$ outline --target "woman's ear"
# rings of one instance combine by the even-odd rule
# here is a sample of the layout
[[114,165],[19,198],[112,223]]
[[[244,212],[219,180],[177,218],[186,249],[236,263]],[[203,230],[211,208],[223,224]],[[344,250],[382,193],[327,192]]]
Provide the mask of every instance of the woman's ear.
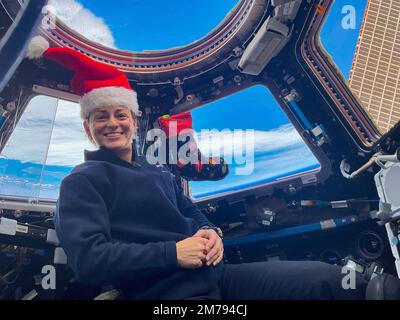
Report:
[[95,143],[93,138],[91,134],[89,123],[87,119],[85,119],[83,123],[83,124],[85,131],[86,134],[91,143]]
[[135,134],[136,134],[138,127],[138,122],[137,118],[131,110],[132,120],[135,128],[134,130]]

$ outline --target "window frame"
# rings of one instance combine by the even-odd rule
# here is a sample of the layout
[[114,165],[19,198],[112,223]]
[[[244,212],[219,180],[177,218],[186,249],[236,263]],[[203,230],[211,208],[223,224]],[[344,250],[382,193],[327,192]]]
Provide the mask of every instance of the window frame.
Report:
[[[263,183],[237,190],[227,191],[212,195],[196,198],[192,196],[189,184],[186,180],[184,184],[188,191],[191,199],[195,203],[201,205],[207,203],[207,205],[213,202],[218,201],[223,198],[229,201],[237,201],[251,195],[257,196],[258,195],[271,195],[274,191],[274,189],[281,189],[290,193],[295,191],[296,189],[320,183],[328,179],[332,172],[331,162],[324,152],[318,147],[309,142],[302,133],[303,129],[297,119],[288,107],[282,100],[279,92],[275,90],[265,82],[256,82],[239,91],[234,92],[232,95],[237,94],[258,85],[263,86],[272,96],[289,120],[306,145],[320,164],[319,168],[314,169],[291,175],[280,178],[274,181]],[[203,104],[201,107],[208,106]],[[231,95],[223,97],[225,98],[231,96]]]

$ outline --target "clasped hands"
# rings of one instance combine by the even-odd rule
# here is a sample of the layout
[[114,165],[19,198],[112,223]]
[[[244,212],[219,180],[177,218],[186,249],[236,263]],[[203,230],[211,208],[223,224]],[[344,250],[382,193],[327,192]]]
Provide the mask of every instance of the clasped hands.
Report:
[[193,269],[202,267],[203,265],[212,266],[216,266],[223,258],[223,254],[224,250],[222,240],[214,230],[210,229],[200,229],[192,236],[176,243],[178,264],[180,267]]

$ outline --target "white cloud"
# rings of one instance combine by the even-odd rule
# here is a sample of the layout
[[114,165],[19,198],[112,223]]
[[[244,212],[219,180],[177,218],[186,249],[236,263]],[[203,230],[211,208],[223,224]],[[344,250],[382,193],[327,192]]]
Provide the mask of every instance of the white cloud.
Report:
[[47,165],[73,166],[83,161],[83,149],[96,149],[89,142],[84,133],[82,121],[79,115],[80,108],[78,104],[60,100],[58,104],[56,99],[43,96],[38,96],[31,100],[31,101],[21,118],[2,153],[6,158],[19,160],[23,162],[44,163],[47,156]]
[[[12,136],[3,153],[6,157],[27,162],[43,163],[47,155],[46,165],[74,166],[83,161],[83,149],[92,150],[96,148],[88,140],[84,132],[78,104],[60,100],[57,107],[57,99],[40,96],[33,99],[25,112]],[[268,154],[268,161],[272,161],[277,156],[276,162],[280,168],[285,168],[296,159],[289,159],[287,163],[283,159],[298,148],[304,149],[304,143],[300,136],[292,125],[285,125],[269,131],[250,131],[253,139],[245,139],[245,135],[234,135],[232,130],[199,132],[196,138],[200,149],[204,155],[224,156],[228,162],[233,160],[238,165],[240,160],[253,161],[253,155],[256,163],[255,170],[260,167],[257,163],[263,155]],[[299,159],[305,155],[304,151],[298,153],[294,158]],[[57,110],[57,115],[54,120],[54,115]],[[310,157],[311,152],[306,156]]]
[[55,13],[59,18],[71,28],[90,40],[101,44],[108,47],[115,48],[115,41],[112,33],[110,29],[102,18],[98,17],[89,10],[83,7],[84,6],[77,1],[73,0],[50,0],[48,5],[54,7],[55,10],[51,9],[51,12]]
[[207,181],[203,182],[191,182],[190,184],[193,194],[197,197],[201,197],[205,194],[209,194],[211,189],[213,194],[235,189],[241,186],[239,189],[243,189],[243,185],[252,186],[271,180],[274,180],[278,177],[284,177],[292,172],[303,171],[305,168],[317,165],[318,161],[309,149],[305,144],[294,145],[290,145],[286,148],[275,153],[261,154],[255,157],[254,166],[254,170],[248,175],[239,175],[235,174],[234,166],[230,166],[230,172],[228,176],[221,181],[211,182]]
[[[250,165],[248,163],[239,165],[236,161],[230,166],[230,172],[228,176],[221,181],[213,182],[190,182],[193,194],[200,198],[204,194],[208,194],[212,189],[214,193],[224,192],[233,189],[237,189],[238,186],[253,186],[275,178],[287,176],[291,172],[301,171],[308,167],[317,165],[318,161],[304,142],[296,130],[291,124],[287,124],[272,130],[266,131],[254,131],[254,159],[249,158],[250,161],[254,160],[254,168],[252,167],[248,174],[238,174],[237,168]],[[224,150],[222,149],[232,150],[232,146],[242,144],[242,150],[246,150],[245,147],[246,141],[235,138],[227,132],[224,135],[223,143],[219,144],[209,138],[210,133],[199,133],[197,137],[201,151],[211,149],[215,152],[220,152],[223,156]],[[233,154],[234,161],[237,155]],[[235,151],[241,149],[236,147]]]
[[80,116],[80,108],[78,104],[60,100],[56,119],[48,154],[47,163],[49,165],[74,166],[84,161],[83,154],[84,149],[92,150],[97,148],[89,142],[85,134]]
[[17,159],[23,162],[28,162],[43,163],[45,158],[48,144],[51,136],[52,124],[52,120],[55,116],[57,105],[57,99],[39,96],[32,99],[22,115],[20,120],[3,150],[2,155],[6,157],[6,158]]
[[275,129],[268,131],[252,130],[237,134],[230,130],[214,131],[202,131],[196,134],[196,140],[202,153],[209,155],[232,155],[236,156],[254,149],[255,154],[260,153],[271,152],[285,148],[292,148],[305,144],[296,130],[291,124],[287,124]]

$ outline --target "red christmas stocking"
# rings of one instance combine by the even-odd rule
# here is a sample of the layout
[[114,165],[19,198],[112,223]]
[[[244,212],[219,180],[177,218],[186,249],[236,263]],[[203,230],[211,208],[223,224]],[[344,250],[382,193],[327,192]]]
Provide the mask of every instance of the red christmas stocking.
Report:
[[174,166],[185,179],[195,181],[214,180],[222,180],[229,172],[228,167],[223,158],[218,157],[206,157],[202,155],[195,141],[193,133],[192,118],[190,112],[185,112],[174,115],[166,115],[158,118],[159,125],[166,135],[167,149],[167,161],[169,165]]

